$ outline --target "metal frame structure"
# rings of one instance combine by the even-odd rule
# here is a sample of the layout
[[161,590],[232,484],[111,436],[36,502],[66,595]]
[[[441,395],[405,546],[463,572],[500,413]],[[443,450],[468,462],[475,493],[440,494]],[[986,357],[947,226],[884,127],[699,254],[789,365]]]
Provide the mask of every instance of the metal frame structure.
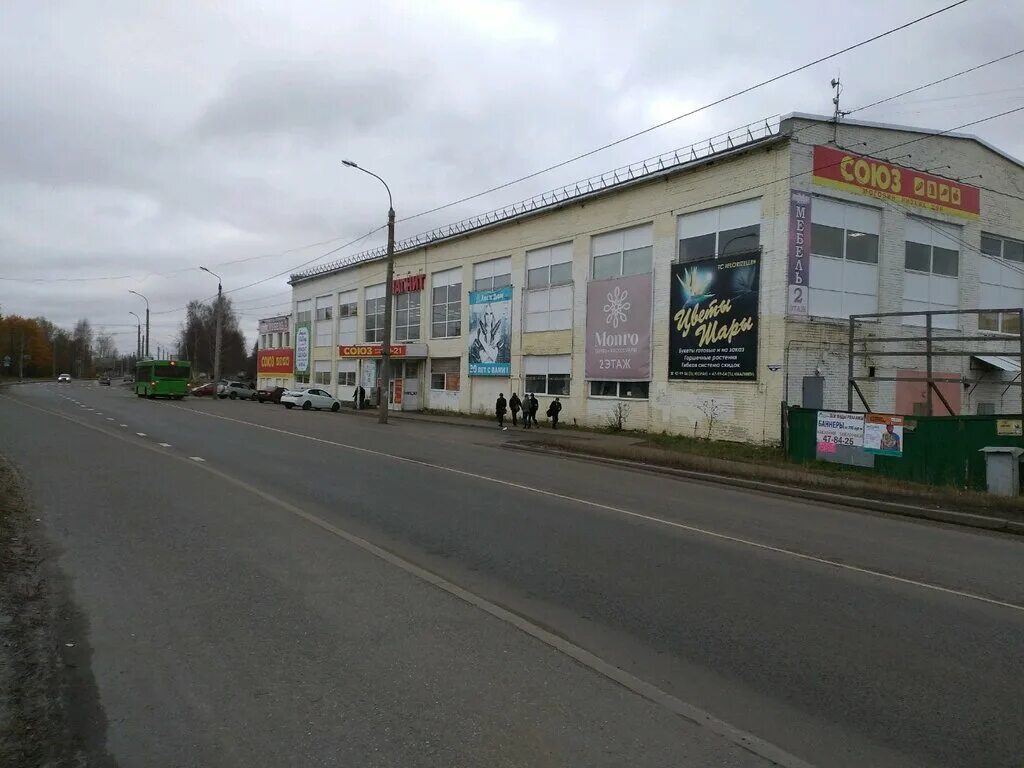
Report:
[[[983,379],[933,377],[933,359],[937,357],[971,357],[981,355],[992,355],[1018,358],[1019,372],[1007,386],[1021,386],[1021,413],[1024,414],[1024,389],[1021,385],[1021,375],[1024,371],[1024,308],[1014,308],[875,313],[850,315],[848,345],[848,411],[853,411],[853,395],[855,391],[867,413],[872,411],[857,381],[892,381],[927,382],[927,415],[934,415],[933,394],[937,395],[949,415],[955,415],[951,406],[936,384],[941,383],[980,383]],[[997,313],[1018,315],[1019,332],[1015,334],[956,336],[934,336],[932,318],[937,315],[979,315]],[[855,357],[925,357],[926,377],[896,377],[854,376]],[[857,323],[861,321],[891,318],[925,317],[925,336],[856,336]],[[949,349],[935,349],[935,343],[954,344],[960,342],[971,342],[1017,344],[1017,351],[1010,353],[1004,351]],[[925,343],[925,350],[873,351],[868,349],[868,344]],[[859,352],[854,349],[856,343],[864,344],[864,350]]]
[[[660,174],[674,172],[705,161],[709,158],[735,151],[747,150],[766,140],[779,136],[780,124],[779,116],[772,116],[662,154],[548,191],[525,200],[416,235],[398,242],[393,251],[400,253],[487,227],[528,214],[600,193],[610,188],[655,177]],[[338,270],[352,265],[386,257],[388,248],[382,246],[329,263],[309,268],[291,275],[289,282],[295,282]]]

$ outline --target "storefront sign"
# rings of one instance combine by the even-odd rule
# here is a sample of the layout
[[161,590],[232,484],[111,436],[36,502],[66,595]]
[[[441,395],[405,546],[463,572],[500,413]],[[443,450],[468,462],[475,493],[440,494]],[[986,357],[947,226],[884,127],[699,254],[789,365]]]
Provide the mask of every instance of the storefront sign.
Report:
[[278,332],[285,332],[289,331],[290,323],[290,316],[281,316],[259,320],[259,334],[273,333]]
[[649,381],[651,365],[652,285],[652,273],[592,281],[587,285],[587,306],[585,364],[585,377],[594,380]]
[[807,317],[808,313],[808,290],[811,246],[811,214],[812,198],[808,193],[792,190],[791,195],[789,230],[788,278],[789,291],[788,296],[787,313],[791,316]]
[[295,373],[300,374],[308,374],[310,367],[310,345],[311,337],[309,323],[297,326],[295,333]]
[[394,294],[406,293],[424,290],[426,274],[420,274],[393,279],[392,288]]
[[864,416],[864,449],[869,452],[880,455],[902,457],[904,424],[902,416],[869,413]]
[[1003,436],[1022,436],[1023,432],[1021,419],[998,419],[996,422],[997,430],[997,434]]
[[509,377],[511,373],[511,347],[512,287],[508,286],[497,290],[472,291],[469,295],[469,376],[492,376]]
[[[339,357],[346,358],[380,358],[382,355],[382,344],[372,344],[350,345],[343,345],[339,346]],[[408,352],[406,344],[392,344],[390,347],[390,357],[406,357]]]
[[274,349],[258,350],[257,368],[258,374],[291,374],[294,368],[295,358],[293,348],[278,348]]
[[817,453],[836,453],[837,446],[862,447],[864,443],[864,414],[821,411],[817,413],[816,435]]
[[980,214],[980,192],[978,188],[876,159],[861,156],[828,146],[814,146],[813,159],[813,174],[815,183],[970,219],[978,219]]
[[708,259],[672,265],[669,342],[669,379],[722,380],[757,380],[759,305],[759,278],[760,256],[743,255]]

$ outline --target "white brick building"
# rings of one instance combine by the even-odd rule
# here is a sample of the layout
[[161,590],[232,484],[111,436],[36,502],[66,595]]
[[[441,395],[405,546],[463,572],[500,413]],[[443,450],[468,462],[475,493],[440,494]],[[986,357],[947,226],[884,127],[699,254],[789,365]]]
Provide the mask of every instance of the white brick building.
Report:
[[[799,404],[822,383],[824,408],[846,407],[848,314],[1024,305],[1024,165],[975,137],[850,121],[836,127],[826,118],[798,114],[736,140],[679,153],[618,174],[623,181],[593,180],[552,196],[400,243],[395,266],[394,344],[404,345],[404,358],[392,360],[402,408],[492,412],[497,393],[536,391],[543,411],[555,393],[562,397],[562,421],[601,427],[619,403],[629,404],[628,428],[686,434],[706,433],[708,410],[716,412],[713,437],[768,442],[780,439],[782,403]],[[369,393],[376,382],[376,369],[384,300],[384,259],[375,251],[293,276],[292,340],[309,325],[309,370],[296,376],[297,386],[318,384],[346,400],[360,381]],[[681,344],[670,307],[687,274],[682,266],[698,260],[712,270],[738,253],[752,257],[736,265],[760,263],[759,286],[741,285],[733,310],[751,297],[757,307],[752,329],[735,336],[740,380],[697,380],[669,377],[670,351]],[[642,381],[621,381],[586,373],[587,284],[598,279],[650,273],[653,285],[649,375]],[[936,371],[984,381],[979,385],[943,384],[948,397],[957,391],[956,411],[1020,412],[1019,389],[1002,390],[1018,372],[1012,357],[989,363],[966,356],[937,361]],[[470,328],[470,292],[497,301],[504,287],[511,286],[510,347],[488,376],[470,375],[469,350],[486,314]],[[791,305],[790,232],[791,195],[802,191],[811,197],[811,252],[804,255],[801,298],[806,314]],[[918,383],[869,382],[860,385],[874,411],[919,410]],[[857,360],[855,375],[895,378],[925,365],[922,357],[882,356]],[[985,317],[983,332],[1020,348],[1014,317]],[[870,327],[890,337],[920,333],[921,326],[881,320]],[[976,315],[945,316],[961,334],[978,335]],[[730,367],[728,349],[708,365]],[[742,281],[740,271],[713,273]]]

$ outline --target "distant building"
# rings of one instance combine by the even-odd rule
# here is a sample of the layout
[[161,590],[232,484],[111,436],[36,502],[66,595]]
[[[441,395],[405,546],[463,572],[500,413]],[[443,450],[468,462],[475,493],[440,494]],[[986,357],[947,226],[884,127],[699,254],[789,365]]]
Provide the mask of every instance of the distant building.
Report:
[[[627,428],[705,435],[709,413],[714,415],[713,437],[760,442],[779,440],[782,403],[846,409],[849,314],[1024,306],[1024,164],[974,136],[879,124],[795,114],[556,191],[547,195],[400,243],[396,260],[392,405],[397,408],[489,412],[499,392],[535,393],[543,403],[561,396],[563,421],[602,427],[621,403],[628,405]],[[358,382],[370,393],[377,385],[384,306],[384,253],[379,249],[291,276],[294,315],[261,322],[260,383],[317,384],[348,400]],[[1020,337],[1016,314],[933,316],[939,332],[1007,339],[1011,354],[941,357],[942,391],[956,412],[1020,412],[1020,391],[1007,383],[1019,376]],[[879,379],[860,383],[873,411],[920,413],[927,395],[920,382],[895,382],[925,370],[923,357],[856,357],[854,375]],[[874,321],[878,334],[895,337],[920,335],[924,318]],[[275,353],[274,367],[263,367],[263,354]],[[295,377],[284,372],[292,352]],[[922,349],[916,341],[894,349]]]

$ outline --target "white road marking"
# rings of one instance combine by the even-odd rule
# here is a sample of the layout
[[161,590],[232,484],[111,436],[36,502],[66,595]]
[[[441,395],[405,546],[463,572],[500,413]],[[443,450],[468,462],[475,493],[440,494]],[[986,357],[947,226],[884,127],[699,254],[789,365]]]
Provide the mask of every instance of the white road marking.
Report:
[[205,462],[205,461],[206,460],[201,457],[195,456],[190,456],[189,459],[193,461],[202,463]]
[[162,447],[172,447],[171,444],[162,442],[158,444]]
[[106,417],[106,420],[111,421],[115,420],[114,419],[113,417]]
[[426,467],[530,493],[571,502],[684,531],[794,558],[941,593],[973,600],[1010,609],[1024,613],[1024,606],[967,592],[878,571],[722,533],[708,529],[563,494],[425,461],[293,432],[217,414],[209,413],[177,405],[169,406],[190,411],[198,415],[230,421],[265,430],[410,464]]
[[142,432],[136,432],[137,435],[141,437],[146,437],[147,435],[146,433]]
[[119,424],[119,427],[126,427],[129,425],[125,424]]

